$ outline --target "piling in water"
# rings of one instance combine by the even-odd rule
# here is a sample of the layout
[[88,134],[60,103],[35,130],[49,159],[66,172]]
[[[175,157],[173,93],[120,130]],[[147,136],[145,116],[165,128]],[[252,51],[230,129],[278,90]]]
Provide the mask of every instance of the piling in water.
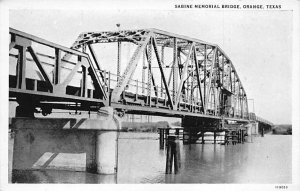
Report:
[[238,143],[241,143],[241,130],[240,129],[236,132],[238,132]]
[[174,136],[168,136],[167,141],[167,148],[166,165],[166,174],[171,174],[172,172],[173,162],[174,160],[174,172],[177,173],[178,173],[181,167],[180,152],[179,141],[178,137]]
[[164,135],[166,142],[165,143],[167,148],[168,144],[168,141],[167,141],[169,134],[169,129],[165,129],[164,131]]
[[179,129],[176,129],[175,131],[175,135],[178,136],[179,136]]
[[244,143],[244,130],[241,130],[241,143]]
[[214,144],[216,144],[216,131],[214,131]]
[[159,129],[159,135],[160,145],[160,149],[164,149],[164,129],[160,128],[162,129]]
[[225,131],[224,141],[224,145],[228,144],[228,133],[229,132]]
[[179,137],[176,137],[175,142],[174,157],[174,169],[176,175],[179,171],[181,167],[181,163],[180,148]]

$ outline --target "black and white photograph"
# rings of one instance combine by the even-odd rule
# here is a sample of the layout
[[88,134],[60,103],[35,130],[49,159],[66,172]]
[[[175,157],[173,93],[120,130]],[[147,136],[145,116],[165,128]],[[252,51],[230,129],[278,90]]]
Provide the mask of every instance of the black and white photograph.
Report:
[[217,189],[228,190],[299,190],[299,184],[299,55],[299,1],[202,1],[198,0],[164,1],[89,1],[32,1],[27,3],[19,1],[0,1],[1,47],[1,87],[2,91],[1,128],[1,175],[0,190],[52,190],[54,184],[60,190],[105,189],[121,189],[125,190],[156,189],[184,190],[188,189],[205,190]]

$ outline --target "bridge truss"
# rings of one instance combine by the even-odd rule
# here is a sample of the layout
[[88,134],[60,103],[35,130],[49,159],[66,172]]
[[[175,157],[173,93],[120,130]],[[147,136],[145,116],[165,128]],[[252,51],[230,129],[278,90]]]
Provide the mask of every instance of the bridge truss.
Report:
[[[180,116],[190,116],[217,119],[228,119],[242,121],[249,121],[247,95],[235,68],[231,60],[218,45],[208,43],[200,40],[155,29],[130,30],[103,32],[88,32],[80,34],[71,48],[67,48],[14,29],[10,28],[10,70],[9,93],[10,100],[17,101],[24,113],[40,108],[45,115],[51,113],[51,109],[58,109],[96,111],[102,106],[111,106],[126,113],[182,117]],[[105,47],[112,45],[115,54],[108,53],[99,57],[96,45],[101,45]],[[125,64],[124,53],[127,46],[135,51],[127,51],[129,60]],[[101,58],[112,56],[117,57],[109,61]]]

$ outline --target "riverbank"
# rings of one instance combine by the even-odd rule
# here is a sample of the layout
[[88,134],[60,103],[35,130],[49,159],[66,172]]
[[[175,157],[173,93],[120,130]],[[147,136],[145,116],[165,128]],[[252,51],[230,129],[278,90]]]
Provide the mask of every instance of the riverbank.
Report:
[[277,135],[292,135],[292,125],[286,124],[282,124],[280,125],[275,125],[273,129],[272,130],[272,134]]
[[157,122],[122,122],[122,131],[125,132],[157,132],[158,128],[167,128],[169,127],[169,123],[166,121],[161,121]]

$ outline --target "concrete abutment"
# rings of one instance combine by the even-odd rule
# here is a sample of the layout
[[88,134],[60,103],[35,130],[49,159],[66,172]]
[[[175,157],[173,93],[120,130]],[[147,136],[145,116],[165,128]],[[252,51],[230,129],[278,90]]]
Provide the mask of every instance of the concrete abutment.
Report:
[[121,128],[121,123],[118,118],[113,113],[113,108],[109,107],[105,107],[100,110],[96,119],[83,118],[79,119],[73,118],[35,118],[17,117],[12,119],[12,127],[15,132],[15,136],[13,154],[13,170],[53,169],[60,170],[82,171],[95,172],[102,174],[115,174],[117,171],[117,154],[118,132]]

